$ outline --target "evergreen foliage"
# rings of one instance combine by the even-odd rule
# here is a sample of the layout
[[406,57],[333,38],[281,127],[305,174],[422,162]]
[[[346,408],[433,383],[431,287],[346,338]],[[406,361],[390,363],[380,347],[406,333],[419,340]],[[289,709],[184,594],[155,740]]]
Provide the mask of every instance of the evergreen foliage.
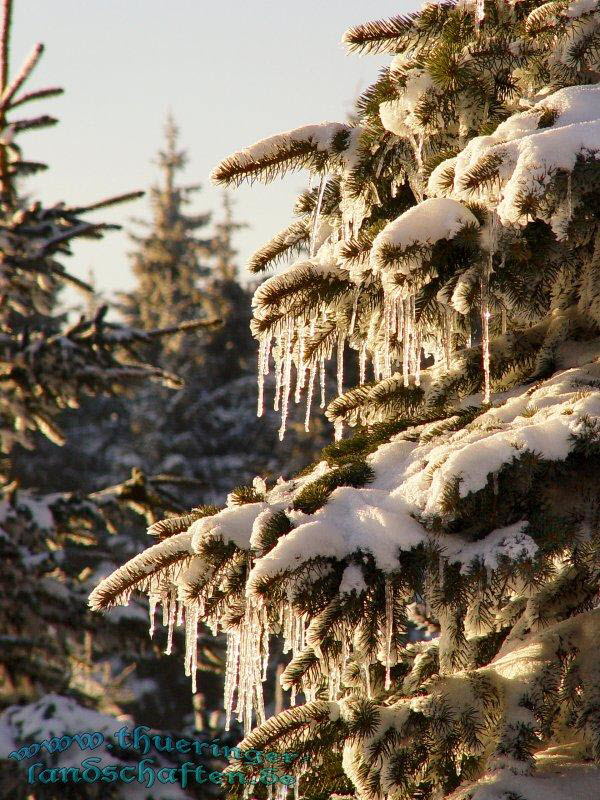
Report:
[[[131,255],[131,269],[138,282],[134,291],[123,295],[122,313],[127,324],[146,329],[172,326],[207,314],[209,297],[200,288],[200,280],[210,274],[205,261],[213,253],[214,245],[210,238],[199,238],[198,233],[209,224],[210,214],[186,214],[184,210],[200,187],[196,185],[184,186],[176,184],[176,176],[186,165],[186,154],[178,148],[178,129],[170,114],[165,125],[165,148],[158,153],[157,163],[162,175],[162,182],[149,190],[153,220],[149,223],[138,222],[150,229],[146,236],[130,235],[137,248]],[[196,354],[198,349],[193,337],[172,336],[159,345],[158,357],[186,373],[199,364]]]
[[[108,320],[106,306],[89,303],[89,312],[72,321],[58,307],[59,292],[64,284],[74,285],[91,298],[93,288],[69,274],[62,264],[74,240],[84,237],[97,239],[114,226],[85,221],[88,213],[141,196],[139,191],[84,206],[59,203],[50,207],[22,196],[21,178],[46,167],[25,159],[18,143],[20,133],[56,123],[50,116],[21,117],[21,111],[28,103],[53,97],[63,91],[55,88],[27,91],[24,87],[44,50],[38,44],[15,77],[8,72],[12,1],[3,0],[0,7],[0,441],[2,481],[0,487],[0,707],[1,715],[0,794],[3,798],[53,800],[57,786],[29,786],[25,773],[31,762],[10,760],[9,753],[33,742],[87,730],[114,733],[119,719],[189,731],[206,726],[194,712],[192,699],[172,677],[164,659],[155,664],[164,647],[147,642],[147,609],[144,602],[102,621],[87,610],[86,598],[92,586],[118,563],[144,549],[143,526],[182,509],[171,494],[178,477],[162,475],[147,476],[137,469],[126,481],[89,496],[63,489],[73,472],[81,469],[81,452],[98,446],[102,435],[81,416],[93,406],[98,414],[114,414],[129,388],[153,380],[173,390],[183,384],[173,372],[146,360],[157,339],[210,325],[209,318],[174,320],[166,327],[132,328]],[[38,445],[45,437],[60,446],[75,429],[79,417],[81,438],[71,437],[69,478],[62,462],[55,470]],[[78,785],[62,787],[61,796],[77,798],[126,797],[128,788]],[[199,656],[209,693],[223,664],[219,644],[209,641]],[[49,496],[20,487],[31,478],[41,485],[57,480],[60,489]],[[61,759],[52,748],[39,755],[48,767]],[[131,761],[131,753],[118,752],[117,763]],[[120,427],[109,422],[111,436]]]
[[174,487],[179,503],[218,503],[223,501],[233,480],[251,481],[258,470],[275,476],[301,465],[307,444],[294,435],[281,455],[274,451],[275,413],[257,420],[255,387],[256,347],[250,331],[252,293],[241,284],[236,263],[235,234],[246,226],[235,219],[230,195],[224,193],[222,211],[201,239],[199,234],[208,226],[210,214],[189,214],[185,208],[200,187],[179,185],[178,177],[186,165],[186,154],[178,148],[178,131],[172,118],[167,119],[166,142],[157,159],[163,174],[161,183],[151,190],[152,218],[144,237],[133,237],[137,249],[130,255],[137,284],[132,293],[121,295],[121,310],[129,325],[160,324],[168,328],[218,318],[222,323],[217,327],[204,326],[196,333],[157,340],[149,354],[165,369],[183,376],[186,384],[176,393],[143,387],[126,410],[129,428],[120,438],[116,456],[122,465],[133,465],[151,473],[173,473],[181,478],[180,487]]
[[8,74],[8,43],[11,3],[4,2],[4,31],[0,93],[0,133],[4,139],[0,149],[0,203],[2,247],[0,302],[0,380],[2,387],[0,398],[0,438],[3,453],[8,453],[16,444],[32,447],[32,434],[38,431],[58,444],[64,444],[64,437],[55,420],[61,409],[75,408],[86,395],[112,393],[126,385],[154,379],[174,388],[181,383],[174,374],[140,360],[139,346],[172,331],[131,329],[106,321],[107,308],[102,306],[91,316],[70,323],[56,311],[56,297],[61,286],[69,282],[89,292],[91,287],[70,275],[59,261],[70,252],[70,243],[79,237],[99,238],[109,226],[85,221],[82,217],[88,212],[138,197],[139,192],[108,199],[91,205],[76,207],[60,203],[48,209],[36,200],[24,206],[16,188],[20,177],[44,166],[24,160],[14,137],[24,131],[52,124],[56,121],[45,115],[33,118],[13,118],[11,112],[25,104],[57,94],[59,90],[51,89],[19,94],[41,56],[44,47],[37,46],[18,74],[10,82]]
[[[299,797],[369,800],[562,800],[600,797],[598,694],[600,523],[599,509],[600,343],[597,267],[600,128],[600,7],[595,0],[551,1],[463,0],[424,6],[418,13],[354,27],[343,38],[352,51],[392,53],[391,65],[359,100],[353,124],[320,123],[270,137],[226,158],[213,172],[216,183],[270,180],[287,170],[308,168],[321,184],[303,193],[296,204],[297,222],[260,250],[251,263],[260,270],[294,247],[301,230],[309,231],[308,255],[262,283],[255,293],[253,331],[260,344],[259,380],[275,365],[276,401],[285,425],[291,397],[307,394],[307,420],[316,381],[335,352],[339,395],[325,412],[336,424],[337,439],[314,465],[292,479],[231,494],[226,507],[125,564],[96,588],[89,599],[93,609],[112,608],[138,580],[171,621],[184,616],[193,653],[198,620],[229,634],[224,707],[244,725],[244,747],[295,752]],[[291,706],[267,720],[262,695],[270,636],[280,636],[291,658],[281,678]],[[344,351],[358,353],[359,382],[344,393]],[[344,425],[358,426],[357,435],[343,439]],[[259,769],[242,765],[250,779]]]

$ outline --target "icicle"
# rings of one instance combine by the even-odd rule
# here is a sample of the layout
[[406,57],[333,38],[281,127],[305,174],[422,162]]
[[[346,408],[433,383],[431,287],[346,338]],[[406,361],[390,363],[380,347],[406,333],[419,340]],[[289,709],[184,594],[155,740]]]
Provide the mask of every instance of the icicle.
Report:
[[391,355],[390,348],[391,320],[392,302],[387,296],[384,301],[383,326],[383,367],[384,377],[389,378],[391,375]]
[[320,408],[325,408],[326,402],[326,386],[325,363],[325,356],[321,356],[320,361],[320,383],[321,397]]
[[225,724],[225,730],[229,732],[233,708],[234,694],[236,689],[238,664],[239,660],[239,649],[240,637],[238,629],[227,633],[227,645],[224,699],[226,719]]
[[299,333],[298,358],[296,376],[295,403],[299,403],[301,398],[301,392],[305,385],[306,376],[305,353],[306,327],[302,326]]
[[169,623],[169,612],[170,608],[169,599],[169,595],[165,593],[161,596],[162,614],[162,626],[167,627]]
[[275,788],[275,793],[274,800],[286,800],[288,792],[288,787],[284,784],[277,784]]
[[328,701],[334,701],[337,699],[340,688],[340,664],[334,662],[332,665],[330,662],[328,669]]
[[493,210],[490,222],[489,241],[489,255],[487,263],[484,267],[483,274],[481,280],[481,316],[482,338],[482,357],[484,378],[483,393],[483,404],[489,404],[491,397],[490,374],[490,343],[489,322],[491,315],[489,307],[489,284],[490,278],[493,268],[493,260],[496,248],[497,228],[497,219],[496,214]]
[[397,335],[397,305],[395,301],[391,301],[390,305],[389,314],[389,327],[390,335]]
[[149,633],[150,638],[152,638],[154,634],[155,628],[155,619],[156,609],[160,599],[158,595],[152,594],[149,597],[149,618],[150,622]]
[[443,341],[446,369],[449,370],[451,366],[452,354],[452,331],[451,310],[447,307],[444,312],[443,329]]
[[351,318],[348,335],[352,336],[355,327],[357,314],[358,303],[360,294],[360,290],[357,290],[355,294]]
[[225,700],[227,719],[226,725],[229,725],[233,703],[233,693],[237,688],[237,698],[236,713],[239,721],[243,723],[244,736],[248,735],[252,727],[252,717],[254,711],[258,725],[265,721],[265,713],[262,686],[265,662],[268,658],[268,629],[265,607],[251,598],[246,598],[246,607],[238,635],[232,635],[230,652],[229,647],[229,637],[226,670]]
[[411,330],[410,321],[410,299],[404,299],[403,318],[403,333],[402,340],[403,360],[402,364],[403,384],[406,388],[409,384],[409,357]]
[[[239,721],[243,723],[245,737],[249,734],[252,726],[253,711],[258,725],[265,721],[265,713],[262,686],[268,660],[268,623],[266,610],[262,601],[257,601],[251,597],[247,597],[243,620],[238,629],[228,632],[225,678],[225,694],[226,730],[229,730],[234,703],[234,695],[237,689],[236,713]],[[252,566],[249,558],[248,569]]]
[[381,355],[378,347],[374,352],[372,358],[372,362],[375,382],[381,380]]
[[264,394],[265,364],[265,354],[267,346],[267,339],[263,337],[260,341],[258,357],[257,373],[258,387],[257,416],[262,417],[264,410]]
[[404,300],[400,299],[396,301],[397,308],[396,312],[397,320],[397,335],[400,340],[403,336],[404,330]]
[[480,24],[484,20],[485,12],[485,0],[476,0],[475,11],[475,20],[477,29],[479,29]]
[[167,644],[165,652],[166,655],[170,655],[172,651],[173,635],[175,624],[177,607],[176,588],[173,588],[170,594],[168,605],[168,633]]
[[334,440],[339,441],[343,438],[343,420],[336,420],[334,423]]
[[416,343],[417,336],[416,331],[416,315],[415,296],[411,294],[410,301],[410,322],[411,332],[409,354],[409,374],[415,374],[416,370],[416,362],[417,358]]
[[390,577],[386,575],[385,582],[385,665],[386,669],[385,680],[385,691],[389,690],[391,685],[390,668],[391,670],[392,652],[393,624],[394,618],[394,607],[393,584]]
[[306,686],[303,682],[303,686],[302,690],[304,694],[305,698],[305,702],[309,703],[316,701],[316,687]]
[[310,245],[309,254],[311,258],[315,255],[316,236],[323,198],[327,180],[326,176],[322,175],[320,181],[319,190],[313,218],[310,240]]
[[359,353],[359,382],[361,385],[365,383],[366,379],[366,372],[367,350],[367,346],[365,341],[361,345]]
[[371,683],[370,674],[370,668],[368,664],[363,664],[364,667],[366,683],[367,698],[372,699]]
[[486,279],[482,279],[482,283],[481,290],[482,294],[481,311],[482,337],[482,352],[484,377],[483,400],[483,404],[489,404],[491,399],[490,378],[490,347],[489,322],[491,314],[489,310],[488,301],[488,288]]
[[344,335],[341,331],[338,335],[337,352],[337,387],[338,395],[342,395],[343,391],[344,360],[344,351],[345,339]]
[[415,368],[414,372],[415,378],[415,386],[420,386],[421,355],[421,331],[417,328],[416,332],[415,341]]
[[291,650],[293,643],[293,627],[294,617],[290,612],[289,606],[286,605],[284,609],[282,625],[284,642],[283,643],[283,654],[287,654]]
[[219,634],[219,618],[215,616],[216,617],[210,617],[205,620],[206,624],[209,628],[213,637],[217,637]]
[[278,356],[276,363],[276,383],[274,405],[274,410],[278,411],[280,407],[280,403],[283,378],[284,362],[284,357]]
[[197,644],[198,626],[200,611],[199,606],[194,606],[193,608],[187,607],[186,611],[185,630],[185,639],[186,643],[185,658],[185,672],[186,676],[191,676],[192,680],[192,692],[196,693],[197,667]]
[[293,323],[291,318],[287,324],[287,328],[283,358],[283,365],[284,363],[281,392],[282,393],[281,410],[281,425],[279,431],[279,439],[283,440],[286,428],[291,387],[291,371],[293,354],[292,349]]
[[311,366],[308,384],[306,407],[305,424],[305,431],[308,432],[309,428],[310,417],[314,387],[316,376],[317,367],[316,363]]
[[506,308],[502,306],[501,315],[501,331],[502,335],[506,335],[507,331],[507,315]]

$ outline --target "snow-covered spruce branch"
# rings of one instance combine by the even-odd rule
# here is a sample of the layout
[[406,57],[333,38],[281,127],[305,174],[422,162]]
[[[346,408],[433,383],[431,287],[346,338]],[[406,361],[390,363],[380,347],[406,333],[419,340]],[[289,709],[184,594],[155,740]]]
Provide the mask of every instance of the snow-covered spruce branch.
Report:
[[[253,331],[259,342],[260,408],[264,376],[273,369],[283,433],[292,398],[307,398],[306,423],[318,384],[325,389],[327,359],[337,360],[336,439],[305,472],[267,488],[262,481],[231,494],[226,508],[190,523],[190,574],[177,576],[159,592],[167,626],[185,622],[188,638],[185,669],[192,674],[198,621],[228,633],[225,703],[228,720],[236,714],[249,742],[292,746],[309,757],[298,770],[301,797],[351,795],[361,800],[413,800],[420,796],[459,800],[554,797],[596,799],[600,791],[595,653],[600,565],[598,483],[600,451],[598,251],[600,18],[597,2],[519,3],[467,1],[427,5],[416,14],[354,28],[345,37],[350,49],[393,52],[391,64],[359,100],[351,126],[330,137],[331,125],[302,128],[260,142],[217,167],[217,180],[238,182],[305,165],[319,184],[302,192],[295,209],[307,226],[306,257],[265,282],[255,294]],[[270,636],[281,635],[289,662],[283,674],[292,708],[266,721],[262,688]],[[348,387],[347,349],[358,354],[358,380]],[[342,422],[358,422],[356,435],[344,439]],[[265,248],[260,259],[283,252],[278,240]],[[307,705],[292,707],[301,693]]]
[[179,571],[191,558],[191,535],[186,531],[168,538],[166,543],[162,542],[149,548],[101,583],[90,596],[90,607],[95,610],[107,609],[119,604],[126,604],[133,590],[148,591],[159,588],[162,580],[173,576],[174,570]]
[[232,155],[221,162],[212,173],[212,182],[228,185],[232,183],[237,185],[247,179],[269,182],[285,171],[309,167],[318,172],[323,172],[330,157],[345,148],[350,132],[349,126],[338,123],[322,123],[310,125],[270,137]]

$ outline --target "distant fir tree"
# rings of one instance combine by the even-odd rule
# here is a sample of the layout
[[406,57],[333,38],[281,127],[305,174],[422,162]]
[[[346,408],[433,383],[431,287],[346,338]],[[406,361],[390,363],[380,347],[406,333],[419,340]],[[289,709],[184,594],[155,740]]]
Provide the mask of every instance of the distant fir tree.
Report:
[[274,415],[256,419],[256,345],[251,332],[251,291],[242,284],[236,260],[235,234],[247,226],[235,220],[231,198],[225,193],[221,213],[201,240],[195,232],[209,223],[210,214],[186,215],[184,206],[199,186],[180,186],[177,177],[186,164],[186,154],[178,149],[178,131],[171,117],[166,125],[166,143],[157,160],[163,174],[162,182],[151,191],[152,218],[143,237],[132,237],[138,248],[130,255],[137,284],[132,292],[121,295],[123,319],[129,324],[178,325],[183,317],[206,316],[220,319],[220,327],[203,329],[196,334],[157,341],[151,354],[164,368],[184,376],[186,385],[174,393],[148,386],[140,390],[129,407],[130,427],[127,446],[118,454],[121,465],[136,466],[152,473],[172,473],[200,482],[200,489],[183,490],[180,499],[192,504],[222,502],[233,480],[249,480],[262,471],[276,476],[302,463],[299,453],[310,439],[294,436],[282,454],[274,453],[277,426]]
[[[326,409],[339,434],[312,466],[290,481],[268,486],[259,482],[231,493],[226,507],[212,517],[182,518],[164,543],[131,561],[99,585],[91,597],[92,608],[109,608],[139,588],[164,605],[167,619],[201,620],[229,633],[225,709],[242,719],[247,735],[239,747],[298,752],[295,772],[301,798],[379,800],[593,800],[600,797],[600,607],[600,193],[600,5],[594,0],[463,1],[425,4],[419,12],[352,27],[343,38],[352,52],[391,54],[391,64],[358,100],[356,124],[320,123],[280,134],[229,156],[213,172],[218,184],[271,179],[288,170],[307,168],[320,182],[297,202],[298,218],[253,258],[257,270],[308,242],[309,255],[262,283],[254,297],[254,331],[261,344],[261,373],[275,368],[283,417],[297,388],[311,401],[323,361],[337,354],[341,394]],[[304,701],[267,720],[262,701],[262,668],[272,635],[282,636],[291,655],[281,682]],[[349,348],[359,355],[359,384],[348,389],[341,366]],[[258,768],[235,762],[232,795],[239,796],[239,770],[254,777]],[[428,630],[421,642],[409,635],[411,622]],[[355,426],[354,435],[344,438],[344,425]]]
[[[126,323],[134,327],[151,328],[163,328],[196,318],[207,312],[207,298],[200,288],[201,279],[210,274],[205,259],[211,254],[213,245],[210,238],[202,239],[198,235],[210,222],[210,213],[188,214],[186,209],[200,185],[178,185],[177,176],[186,166],[186,154],[178,148],[179,130],[170,114],[165,125],[165,147],[159,153],[156,161],[161,173],[161,182],[150,189],[151,222],[137,221],[149,230],[145,235],[129,234],[137,249],[130,254],[132,271],[137,280],[136,289],[122,296],[124,302],[122,310]],[[193,368],[198,347],[193,337],[173,336],[157,345],[157,357],[187,372]]]

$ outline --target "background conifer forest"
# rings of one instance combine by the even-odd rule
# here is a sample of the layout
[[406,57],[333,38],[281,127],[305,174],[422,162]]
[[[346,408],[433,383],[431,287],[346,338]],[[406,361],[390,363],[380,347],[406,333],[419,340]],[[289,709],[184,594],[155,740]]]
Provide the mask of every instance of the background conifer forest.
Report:
[[[225,798],[268,800],[600,800],[600,3],[595,0],[451,0],[387,18],[339,28],[347,52],[383,61],[377,80],[360,93],[345,119],[312,123],[247,143],[215,165],[209,180],[224,191],[218,207],[202,210],[202,181],[193,183],[175,115],[166,115],[151,187],[79,206],[75,197],[49,206],[28,192],[27,178],[47,167],[28,158],[25,136],[57,123],[47,112],[61,89],[44,84],[39,44],[20,66],[10,56],[13,0],[1,0],[0,39],[0,797],[16,800],[67,798]],[[228,759],[206,747],[195,763],[221,773],[220,781],[158,784],[27,782],[28,760],[10,758],[10,751],[84,731],[113,732],[123,726],[148,725],[154,734],[237,746]],[[89,213],[122,205],[134,285],[109,301],[68,269],[74,241],[110,236],[114,223],[90,222]],[[269,183],[297,171],[302,188],[285,227],[249,257],[244,275],[235,242],[249,224],[236,213],[235,188],[246,183]],[[286,781],[262,781],[265,763],[246,752],[293,753]],[[50,774],[72,764],[73,756],[56,746],[35,755]],[[154,765],[174,774],[189,757],[164,747]],[[119,765],[136,765],[140,754],[123,747],[97,754]],[[82,298],[76,310],[60,300],[64,286],[76,287]]]

